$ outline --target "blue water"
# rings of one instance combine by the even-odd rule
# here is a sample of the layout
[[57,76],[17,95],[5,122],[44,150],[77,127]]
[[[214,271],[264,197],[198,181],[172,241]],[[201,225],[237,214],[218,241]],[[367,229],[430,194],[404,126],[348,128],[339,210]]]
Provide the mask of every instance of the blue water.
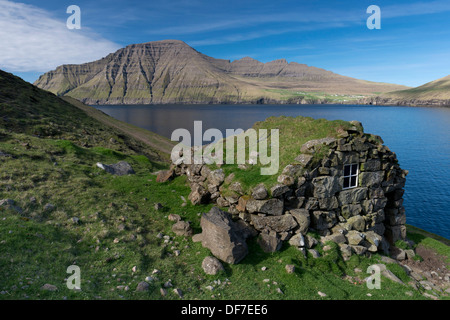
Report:
[[377,106],[334,105],[177,105],[162,105],[158,106],[98,106],[97,108],[118,119],[160,134],[169,138],[174,129],[185,128],[192,132],[194,120],[203,120],[203,131],[214,127],[224,132],[228,129],[248,129],[257,121],[261,121],[270,116],[305,116],[328,119],[357,120],[362,122],[366,133],[380,135],[388,147],[396,153],[401,167],[409,170],[405,190],[404,201],[407,217],[407,223],[440,235],[450,239],[450,108],[437,108]]

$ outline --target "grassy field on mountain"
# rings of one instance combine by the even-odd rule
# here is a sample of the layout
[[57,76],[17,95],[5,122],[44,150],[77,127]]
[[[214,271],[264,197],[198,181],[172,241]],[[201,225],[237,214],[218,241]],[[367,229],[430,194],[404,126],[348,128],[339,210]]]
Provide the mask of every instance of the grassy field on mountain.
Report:
[[[310,255],[306,258],[296,249],[285,244],[280,252],[264,253],[254,239],[249,241],[249,255],[238,265],[225,265],[225,271],[215,276],[205,275],[200,263],[211,252],[189,238],[177,236],[171,231],[172,222],[167,219],[170,213],[178,214],[186,221],[191,221],[195,233],[200,232],[200,214],[210,210],[211,205],[192,206],[187,200],[190,191],[185,176],[163,183],[156,182],[155,172],[168,168],[163,151],[156,149],[146,137],[150,134],[115,121],[107,121],[105,117],[86,106],[80,109],[9,74],[1,72],[0,78],[0,200],[10,199],[9,204],[4,202],[0,206],[0,299],[181,299],[171,289],[181,289],[184,299],[426,299],[423,287],[417,290],[382,277],[382,290],[368,289],[364,281],[367,267],[382,258],[377,254],[370,258],[355,256],[345,262],[335,244],[326,254],[319,248],[322,257],[314,260]],[[411,236],[418,246],[426,245],[448,259],[448,247],[415,229]],[[97,162],[111,164],[126,160],[133,167],[135,174],[123,176],[112,175],[95,166]],[[78,265],[81,271],[81,291],[67,289],[66,280],[70,275],[66,271],[70,265]],[[409,279],[405,270],[398,265],[388,263],[386,267],[405,283]],[[136,292],[137,284],[147,278],[150,288],[145,292]],[[297,270],[291,275],[285,271],[285,264],[294,264]],[[442,299],[448,299],[447,293],[432,291],[433,295]],[[160,291],[169,281],[172,285],[164,297]],[[56,286],[56,291],[42,290],[45,284]],[[155,203],[163,204],[161,209],[156,208]]]

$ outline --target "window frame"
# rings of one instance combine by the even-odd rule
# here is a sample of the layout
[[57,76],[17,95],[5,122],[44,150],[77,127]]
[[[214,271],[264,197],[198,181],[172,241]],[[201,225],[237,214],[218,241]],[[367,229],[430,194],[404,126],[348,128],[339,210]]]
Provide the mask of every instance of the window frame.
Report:
[[[352,163],[350,164],[344,164],[343,171],[343,176],[342,174],[343,180],[343,190],[346,190],[358,187],[359,165],[358,163]],[[347,178],[349,179],[349,186],[347,187],[344,186],[346,177]],[[345,175],[345,168],[348,167],[350,168],[349,175]],[[357,173],[353,174],[352,173],[353,166],[356,166],[356,172]],[[352,177],[354,177],[356,178],[355,185],[352,185]]]

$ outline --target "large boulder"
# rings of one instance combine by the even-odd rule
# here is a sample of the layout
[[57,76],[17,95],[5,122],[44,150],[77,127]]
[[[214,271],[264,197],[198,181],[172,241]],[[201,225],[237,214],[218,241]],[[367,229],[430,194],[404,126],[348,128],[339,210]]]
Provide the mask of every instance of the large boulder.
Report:
[[241,228],[232,221],[230,215],[216,207],[213,207],[208,213],[204,213],[201,218],[202,238],[202,245],[210,250],[213,255],[223,261],[229,263],[234,264],[239,262],[247,255],[248,251],[247,245],[244,237],[241,232]]
[[111,174],[121,176],[135,173],[133,169],[129,163],[125,161],[121,161],[117,163],[109,165],[100,163],[100,162],[96,164],[97,166],[98,167],[102,169]]

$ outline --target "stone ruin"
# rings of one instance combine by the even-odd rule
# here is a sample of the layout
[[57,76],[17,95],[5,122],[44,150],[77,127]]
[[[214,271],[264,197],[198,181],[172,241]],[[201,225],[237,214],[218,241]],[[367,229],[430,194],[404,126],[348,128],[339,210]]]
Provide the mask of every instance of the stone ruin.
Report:
[[[262,184],[254,186],[249,194],[245,194],[239,182],[234,180],[234,173],[226,176],[222,168],[211,170],[207,164],[174,164],[170,170],[161,174],[167,177],[186,175],[191,188],[189,199],[193,204],[214,202],[218,207],[227,208],[227,213],[215,207],[201,217],[202,234],[194,236],[194,240],[201,241],[204,246],[210,248],[215,256],[229,263],[237,263],[247,254],[246,237],[258,236],[258,243],[265,252],[273,252],[280,249],[282,242],[286,241],[295,246],[305,254],[307,249],[314,257],[318,253],[314,248],[319,239],[322,243],[332,241],[338,244],[344,257],[348,257],[352,254],[365,255],[379,251],[388,254],[397,240],[406,240],[406,218],[402,198],[406,179],[407,171],[400,168],[395,153],[390,151],[379,136],[364,133],[360,123],[354,120],[352,129],[340,131],[337,137],[327,137],[305,143],[298,154],[293,155],[291,164],[287,165],[278,177],[278,183],[269,190]],[[245,170],[248,165],[240,166],[241,170]],[[225,193],[224,185],[229,189]]]

